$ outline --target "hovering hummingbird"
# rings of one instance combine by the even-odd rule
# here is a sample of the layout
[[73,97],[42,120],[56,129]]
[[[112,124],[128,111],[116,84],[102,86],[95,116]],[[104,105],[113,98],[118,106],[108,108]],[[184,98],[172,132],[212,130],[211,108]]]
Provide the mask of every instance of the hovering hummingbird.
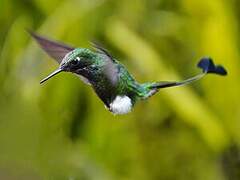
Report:
[[57,70],[53,72],[40,82],[41,84],[50,78],[61,72],[70,72],[75,74],[81,78],[84,82],[92,87],[98,96],[103,102],[109,111],[110,111],[114,114],[125,114],[131,111],[132,108],[137,101],[146,99],[158,92],[160,88],[165,88],[184,85],[200,79],[210,73],[221,75],[227,75],[227,72],[223,66],[219,65],[216,66],[211,58],[202,58],[197,65],[202,71],[201,73],[188,79],[178,82],[169,82],[165,81],[155,82],[149,82],[141,84],[137,82],[124,66],[111,55],[107,50],[96,44],[93,44],[94,50],[83,48],[76,48],[54,41],[50,40],[30,31],[31,36],[36,40],[43,50],[60,64]]

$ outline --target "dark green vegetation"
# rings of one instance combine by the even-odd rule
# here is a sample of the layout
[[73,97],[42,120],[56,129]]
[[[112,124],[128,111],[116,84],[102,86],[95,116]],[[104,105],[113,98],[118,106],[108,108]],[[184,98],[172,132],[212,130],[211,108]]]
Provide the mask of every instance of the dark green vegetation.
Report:
[[[148,179],[198,179],[202,180],[229,179],[239,179],[239,171],[240,107],[240,72],[239,35],[240,15],[238,11],[239,4],[238,0],[151,0],[116,1],[112,0],[74,0],[58,1],[36,0],[32,1],[0,0],[0,125],[0,179]],[[200,57],[210,55],[216,63],[224,64],[228,70],[229,76],[222,78],[210,75],[199,82],[188,86],[163,90],[148,101],[138,103],[131,114],[120,116],[114,116],[104,109],[101,102],[90,88],[70,74],[60,75],[42,86],[38,83],[44,76],[57,67],[56,63],[44,54],[26,32],[24,28],[29,28],[52,38],[81,47],[90,47],[89,40],[96,40],[102,44],[118,59],[127,66],[130,72],[141,82],[167,80],[180,80],[198,72],[195,65]]]

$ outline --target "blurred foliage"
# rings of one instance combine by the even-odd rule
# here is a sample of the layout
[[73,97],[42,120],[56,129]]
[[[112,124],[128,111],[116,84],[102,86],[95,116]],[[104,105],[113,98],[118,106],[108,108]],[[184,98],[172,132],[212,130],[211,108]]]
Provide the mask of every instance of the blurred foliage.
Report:
[[[240,152],[238,147],[240,143],[240,77],[240,65],[239,36],[240,14],[238,9],[240,2],[236,0],[127,0],[118,1],[112,0],[31,0],[0,0],[0,146],[0,179],[66,179],[70,180],[81,179],[136,179],[140,180],[155,179],[171,180],[178,179],[215,180],[240,179]],[[230,73],[228,77],[209,76],[203,80],[188,86],[163,90],[147,101],[138,103],[131,114],[120,116],[114,116],[104,109],[103,104],[89,87],[85,85],[76,77],[68,73],[62,74],[40,87],[39,80],[56,68],[57,64],[46,55],[26,33],[26,29],[31,29],[51,38],[81,47],[90,47],[89,41],[96,40],[100,42],[133,73],[140,82],[160,80],[180,80],[198,72],[195,65],[200,57],[208,55],[215,59],[216,63],[224,64]]]

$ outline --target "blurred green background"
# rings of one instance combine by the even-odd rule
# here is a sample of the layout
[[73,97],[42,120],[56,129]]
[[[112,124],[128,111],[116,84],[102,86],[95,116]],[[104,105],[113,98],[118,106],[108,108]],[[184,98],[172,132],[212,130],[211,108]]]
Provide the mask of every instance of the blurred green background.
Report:
[[[208,180],[240,179],[240,153],[239,149],[240,139],[240,39],[239,32],[240,22],[239,0],[131,0],[62,0],[0,0],[0,165],[0,179],[10,180],[14,179],[89,180],[185,180],[189,179]],[[140,82],[163,80],[180,80],[199,72],[195,65],[202,56],[211,56],[217,63],[224,64],[230,75],[223,77],[210,75],[198,82],[187,86],[161,90],[158,94],[146,101],[138,103],[132,113],[121,116],[114,116],[108,112],[89,86],[82,83],[77,77],[67,73],[59,75],[43,85],[38,84],[40,80],[57,67],[56,63],[47,56],[27,33],[25,29],[31,29],[47,37],[80,47],[90,47],[89,41],[97,40],[128,68]]]

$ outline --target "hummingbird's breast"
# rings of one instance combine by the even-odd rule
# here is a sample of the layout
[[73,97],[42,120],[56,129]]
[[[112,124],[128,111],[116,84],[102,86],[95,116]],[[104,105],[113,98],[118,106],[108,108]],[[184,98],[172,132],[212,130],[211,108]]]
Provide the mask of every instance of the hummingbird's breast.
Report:
[[[83,69],[78,71],[77,74],[87,79],[88,83],[90,83],[93,89],[98,96],[104,103],[107,107],[109,107],[111,102],[112,102],[118,92],[118,86],[119,78],[118,74],[114,77],[110,77],[104,72],[103,67],[98,67],[92,66],[87,69]],[[114,78],[114,82],[113,80]]]
[[103,75],[100,79],[99,77],[98,80],[91,83],[94,90],[99,97],[104,103],[109,109],[111,103],[114,99],[118,93],[118,88],[117,84],[112,84],[110,80]]
[[[138,84],[130,74],[124,66],[116,61],[115,62],[103,61],[103,63],[99,62],[92,65],[87,68],[79,70],[77,74],[81,75],[87,78],[92,87],[98,96],[104,103],[109,110],[119,112],[124,112],[129,111],[134,103],[137,96],[137,90]],[[122,107],[125,105],[127,107]]]
[[104,103],[107,109],[113,113],[114,114],[125,114],[131,111],[132,108],[134,103],[132,99],[132,96],[130,92],[127,88],[123,86],[123,79],[121,79],[120,73],[117,79],[117,81],[118,82],[112,83],[111,79],[103,75],[102,77],[92,83],[92,86],[94,90],[99,97]]

